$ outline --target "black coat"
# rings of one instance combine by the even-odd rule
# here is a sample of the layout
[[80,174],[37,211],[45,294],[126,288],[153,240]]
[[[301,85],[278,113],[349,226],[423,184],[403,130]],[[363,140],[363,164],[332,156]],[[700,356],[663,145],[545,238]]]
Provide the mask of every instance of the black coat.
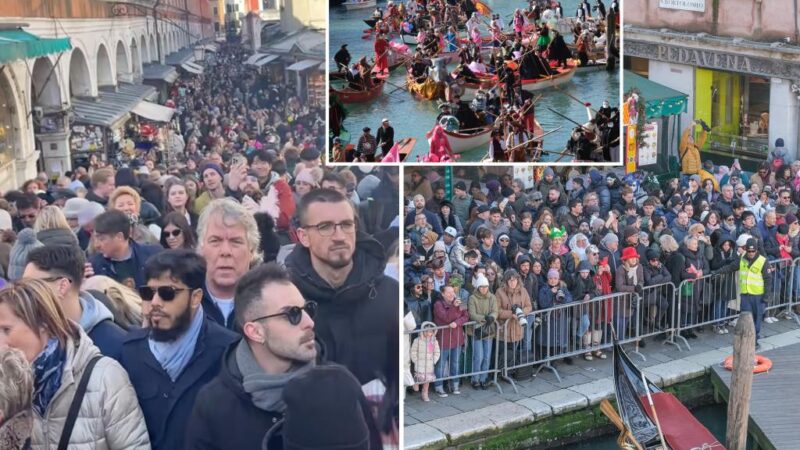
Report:
[[[282,413],[265,411],[256,407],[243,387],[243,378],[235,358],[237,345],[231,345],[225,353],[219,374],[199,391],[186,430],[186,450],[260,449],[265,434],[275,423],[283,417]],[[282,441],[270,442],[270,449],[277,445],[276,449],[282,448]],[[233,433],[232,424],[236,428]]]
[[384,374],[389,358],[396,358],[396,354],[388,351],[392,333],[399,333],[399,289],[397,281],[384,275],[385,253],[381,245],[366,234],[358,233],[356,240],[356,249],[353,256],[353,266],[344,284],[336,289],[318,275],[312,265],[309,250],[298,244],[287,258],[286,265],[294,284],[299,288],[305,299],[317,301],[319,305],[315,321],[315,333],[326,349],[327,360],[343,365],[364,384],[380,376],[387,375],[395,378],[398,374]]
[[227,347],[238,340],[238,336],[205,317],[191,360],[174,383],[149,350],[148,337],[149,330],[143,329],[131,332],[123,345],[121,363],[128,373],[131,382],[136,392],[146,423],[153,450],[166,450],[183,449],[186,427],[198,393],[202,387],[213,379],[219,372],[223,353]]

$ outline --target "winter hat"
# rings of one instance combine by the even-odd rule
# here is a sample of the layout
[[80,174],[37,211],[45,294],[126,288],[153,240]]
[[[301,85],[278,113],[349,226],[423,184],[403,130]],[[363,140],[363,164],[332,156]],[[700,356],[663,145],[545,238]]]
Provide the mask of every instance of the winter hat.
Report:
[[27,261],[28,254],[30,250],[43,246],[43,244],[37,240],[35,231],[30,228],[24,228],[17,236],[17,241],[11,249],[8,270],[8,276],[9,280],[13,281],[22,277]]
[[533,192],[530,197],[531,201],[538,201],[543,200],[543,196],[541,192],[537,191],[535,192]]
[[420,329],[422,330],[429,329],[433,329],[436,327],[435,323],[429,321],[425,321],[421,324]]
[[506,186],[501,189],[501,195],[505,198],[507,198],[513,194],[514,194],[514,192],[512,188]]
[[558,270],[554,269],[550,269],[547,273],[547,277],[550,278],[560,278],[560,274],[559,274]]
[[452,227],[447,227],[446,229],[445,227],[444,233],[449,235],[453,237],[456,237],[457,235],[458,234],[456,229]]
[[73,198],[67,200],[64,205],[62,211],[67,219],[77,219],[80,211],[87,207],[90,202],[89,200],[82,198]]
[[492,191],[496,190],[500,188],[500,182],[497,180],[492,179],[494,180],[489,180],[486,184],[487,189],[491,191]]
[[311,170],[305,169],[307,170],[301,170],[298,174],[295,180],[296,182],[298,181],[306,183],[313,186],[317,185],[316,179],[314,177]]
[[489,285],[488,279],[482,274],[478,274],[474,281],[473,285],[476,289],[482,287],[488,287]]
[[789,228],[790,227],[786,224],[782,224],[777,226],[777,233],[783,235],[784,235],[788,234]]
[[460,181],[455,184],[455,189],[465,191],[467,190],[465,182],[461,181]]
[[0,230],[9,230],[13,228],[12,219],[8,211],[0,209]]
[[512,278],[520,278],[520,276],[517,270],[512,268],[508,268],[503,274],[503,282],[506,282]]
[[201,178],[202,178],[204,173],[208,170],[211,169],[217,171],[220,176],[220,177],[224,178],[224,173],[222,169],[219,165],[216,164],[211,162],[207,162],[201,167],[200,174]]
[[319,158],[320,156],[320,151],[319,151],[314,148],[306,148],[300,152],[300,156],[301,160],[306,161],[313,161]]
[[444,242],[442,241],[436,241],[433,248],[434,252],[437,251],[442,251],[446,252],[446,246]]
[[551,176],[552,178],[555,174],[554,175],[554,170],[550,167],[546,167],[543,174],[546,178],[546,176]]
[[637,230],[635,226],[631,225],[628,225],[624,230],[623,236],[624,240],[626,240],[635,235],[638,235],[639,231],[640,230]]
[[784,147],[784,140],[781,138],[777,138],[775,142],[775,146],[776,148],[780,148]]
[[518,267],[522,265],[523,263],[527,263],[531,264],[531,259],[528,255],[524,254],[520,254],[516,259],[516,263]]
[[646,256],[647,260],[659,259],[660,257],[660,253],[658,250],[654,249],[651,248],[646,251]]
[[325,364],[311,369],[292,378],[283,388],[282,398],[286,406],[283,419],[270,428],[264,437],[262,448],[272,450],[279,446],[286,450],[310,450],[335,448],[341,450],[367,450],[380,441],[380,436],[371,419],[370,407],[356,378],[342,366],[331,364]]
[[639,258],[639,256],[634,247],[627,247],[623,249],[621,260],[624,261],[630,259]]
[[695,174],[694,174],[689,178],[691,182],[692,180],[698,183],[699,184],[701,183],[701,179],[699,175]]
[[610,232],[605,235],[601,241],[606,246],[611,243],[617,243],[619,242],[619,238],[613,233]]
[[591,265],[589,262],[584,260],[585,261],[581,261],[578,267],[578,272],[591,272],[592,268],[591,269]]
[[79,226],[83,227],[84,226],[92,222],[96,217],[105,212],[105,208],[98,203],[90,201],[83,209],[79,212],[77,217]]

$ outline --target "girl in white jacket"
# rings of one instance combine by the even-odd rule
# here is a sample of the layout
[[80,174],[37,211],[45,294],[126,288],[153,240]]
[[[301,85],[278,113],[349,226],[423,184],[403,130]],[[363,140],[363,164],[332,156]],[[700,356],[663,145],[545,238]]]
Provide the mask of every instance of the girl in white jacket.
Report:
[[440,348],[436,338],[435,323],[425,321],[422,325],[421,330],[418,337],[414,339],[411,348],[411,360],[414,364],[415,372],[415,381],[422,386],[422,400],[426,402],[430,400],[428,394],[430,382],[435,380],[434,367],[440,356]]

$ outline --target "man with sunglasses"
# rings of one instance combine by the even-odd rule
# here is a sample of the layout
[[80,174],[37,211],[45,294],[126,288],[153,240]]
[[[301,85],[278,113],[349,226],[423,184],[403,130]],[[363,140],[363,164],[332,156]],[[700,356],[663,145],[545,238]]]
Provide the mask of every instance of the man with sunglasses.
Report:
[[33,278],[45,281],[54,289],[61,301],[62,308],[69,319],[79,324],[104,355],[120,361],[122,346],[127,333],[114,322],[113,314],[101,301],[100,292],[89,292],[80,290],[84,276],[85,259],[81,250],[74,246],[47,246],[34,249],[29,252],[23,278]]
[[[236,288],[236,320],[245,338],[225,351],[220,372],[198,395],[187,430],[187,449],[259,449],[266,430],[283,417],[285,406],[282,399],[283,387],[292,379],[307,372],[315,366],[319,354],[314,332],[315,324],[316,302],[306,301],[285,270],[274,262],[255,268],[242,277]],[[231,433],[230,424],[236,424],[236,433]]]
[[385,250],[377,241],[357,230],[357,218],[352,204],[337,191],[329,189],[316,189],[305,195],[298,206],[299,225],[297,233],[299,243],[287,258],[286,264],[293,281],[305,298],[319,303],[319,315],[316,322],[316,331],[326,350],[327,359],[346,366],[363,384],[381,376],[396,377],[398,373],[386,373],[389,358],[395,358],[395,353],[390,350],[392,333],[398,333],[399,321],[398,306],[400,301],[397,281],[383,275],[386,259]]
[[219,372],[221,358],[226,348],[238,340],[238,336],[208,318],[202,304],[206,265],[202,257],[190,250],[167,250],[152,257],[144,268],[145,284],[138,286],[148,327],[131,332],[123,345],[121,362],[129,374],[145,418],[153,450],[183,449],[187,424],[200,388],[212,380]]
[[766,257],[759,253],[758,243],[755,238],[750,237],[743,246],[739,247],[740,258],[734,260],[729,264],[712,273],[721,274],[727,274],[739,271],[739,286],[741,302],[740,308],[741,312],[748,311],[752,313],[756,332],[756,349],[760,348],[758,341],[760,337],[761,322],[763,321],[766,306],[765,299],[770,296],[773,284],[772,277]]

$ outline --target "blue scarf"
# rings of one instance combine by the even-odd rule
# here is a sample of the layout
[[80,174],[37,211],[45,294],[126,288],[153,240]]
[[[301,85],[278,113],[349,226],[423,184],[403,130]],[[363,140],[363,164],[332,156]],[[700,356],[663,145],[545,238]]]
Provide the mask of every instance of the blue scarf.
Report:
[[170,342],[163,342],[155,341],[151,338],[148,339],[149,347],[152,353],[155,358],[170,377],[173,382],[177,379],[188,363],[193,355],[199,334],[203,324],[204,314],[201,305],[196,312],[193,318],[190,326],[186,333],[174,341]]
[[63,370],[66,360],[66,352],[59,344],[58,340],[54,338],[50,338],[42,351],[32,363],[32,368],[34,379],[33,409],[38,413],[40,417],[44,417],[46,409],[61,385]]

